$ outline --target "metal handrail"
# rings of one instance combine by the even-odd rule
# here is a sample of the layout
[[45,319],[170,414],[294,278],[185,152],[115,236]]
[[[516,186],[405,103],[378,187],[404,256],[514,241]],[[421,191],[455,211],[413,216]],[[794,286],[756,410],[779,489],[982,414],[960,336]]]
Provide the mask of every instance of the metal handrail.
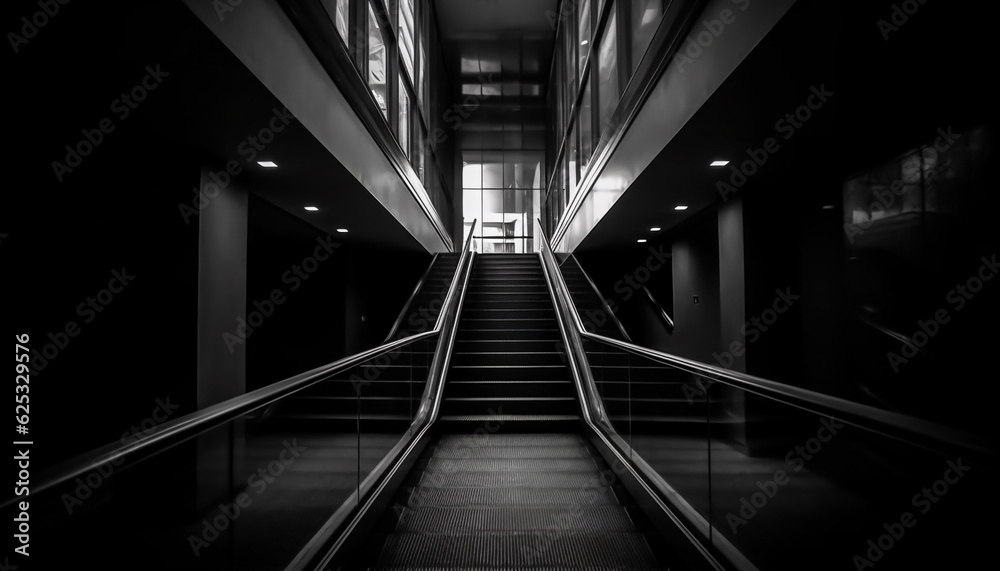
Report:
[[606,312],[626,341],[632,341],[618,317],[611,308],[607,301],[603,296],[598,288],[582,265],[574,255],[570,254],[568,259],[572,259],[573,263],[578,267],[594,293],[600,300]]
[[[384,354],[437,334],[438,330],[432,330],[382,345],[313,369],[267,386],[202,409],[156,427],[144,438],[131,441],[127,444],[113,443],[84,454],[57,465],[40,477],[39,482],[32,487],[32,494],[38,494],[108,463],[128,457],[147,456],[166,449],[234,419],[267,406],[292,394],[304,390],[337,374]],[[15,501],[12,497],[0,505],[0,509],[6,508]]]
[[[539,252],[543,270],[556,311],[557,323],[561,333],[567,344],[566,353],[572,378],[580,398],[582,420],[615,458],[615,465],[619,465],[631,475],[650,500],[688,541],[706,564],[717,571],[722,571],[724,567],[679,517],[678,513],[696,528],[702,530],[711,527],[709,523],[639,457],[633,455],[630,445],[618,434],[607,415],[588,364],[581,337],[585,332],[548,240],[543,231],[539,230],[539,235],[542,246]],[[739,552],[723,541],[717,546],[733,560],[742,560]],[[674,508],[668,507],[663,498],[668,498]],[[640,476],[640,472],[650,479],[648,483]]]
[[[568,303],[569,313],[581,337],[602,343],[705,378],[711,382],[716,382],[819,415],[832,417],[859,428],[932,449],[944,448],[950,452],[967,452],[981,456],[998,456],[998,451],[990,440],[956,428],[801,388],[696,361],[634,344],[613,339],[586,331],[574,304]],[[540,233],[540,238],[551,255],[551,248],[544,234]]]
[[[381,355],[392,352],[416,342],[440,334],[444,323],[444,308],[448,308],[457,291],[464,288],[461,274],[462,266],[468,255],[472,232],[470,232],[457,268],[434,329],[381,345],[299,374],[289,378],[202,409],[156,427],[146,437],[124,444],[116,442],[96,449],[55,466],[40,476],[38,483],[32,486],[32,494],[36,495],[114,461],[126,458],[143,458],[164,450],[249,413],[268,406],[290,395],[309,388],[338,374]],[[17,501],[13,496],[0,505],[3,510]]]
[[411,453],[437,419],[444,382],[457,329],[457,318],[460,313],[471,274],[471,243],[477,220],[473,220],[447,294],[433,332],[440,334],[434,356],[428,370],[428,378],[419,408],[407,432],[381,460],[346,502],[340,506],[287,567],[285,571],[300,571],[313,568],[325,568],[333,556],[342,546],[351,529],[357,525],[361,515],[370,508],[374,500],[382,493],[392,473],[398,470],[402,459]]
[[642,288],[650,301],[659,311],[661,317],[665,322],[669,328],[669,331],[672,333],[674,329],[674,323],[672,319],[659,302],[657,301],[652,293],[646,285],[643,285]]
[[400,312],[390,331],[383,342],[388,342],[395,334],[402,323],[412,303],[419,293],[423,285],[427,280],[439,256],[436,252],[432,257],[431,261],[426,269],[418,281],[412,292]]

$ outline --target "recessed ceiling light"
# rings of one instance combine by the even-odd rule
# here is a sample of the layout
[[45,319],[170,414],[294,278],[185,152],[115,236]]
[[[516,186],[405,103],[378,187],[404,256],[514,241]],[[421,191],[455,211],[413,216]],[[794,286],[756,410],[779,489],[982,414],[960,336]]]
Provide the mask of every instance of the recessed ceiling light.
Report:
[[648,230],[651,232],[657,232],[661,230],[661,227],[652,227]]
[[336,232],[341,233],[348,233],[348,229],[344,228],[338,228],[337,230],[336,228]]
[[834,205],[825,205],[821,208],[824,210],[832,210],[835,208]]
[[711,168],[712,167],[723,167],[728,165],[730,161],[726,160],[715,160],[710,163]]
[[319,210],[318,207],[312,206],[306,206],[303,208],[307,211],[314,212]]
[[272,161],[258,161],[257,164],[262,167],[267,168],[277,168],[278,165]]
[[641,239],[637,239],[637,243],[646,243],[647,241],[646,239],[640,238]]
[[678,205],[674,207],[674,210],[679,211],[683,211],[689,208],[688,207],[687,205]]

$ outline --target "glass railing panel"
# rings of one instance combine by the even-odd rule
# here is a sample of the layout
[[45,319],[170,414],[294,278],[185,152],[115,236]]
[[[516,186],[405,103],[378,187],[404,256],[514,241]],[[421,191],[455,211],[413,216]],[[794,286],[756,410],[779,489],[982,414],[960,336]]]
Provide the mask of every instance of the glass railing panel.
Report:
[[712,417],[711,470],[713,545],[725,554],[734,548],[759,569],[861,569],[976,568],[975,559],[984,556],[996,527],[984,513],[996,504],[991,487],[996,480],[996,468],[971,457],[954,457],[771,400],[717,382],[709,387]]
[[[280,406],[261,409],[210,430],[144,459],[112,461],[70,481],[30,497],[36,563],[64,561],[59,553],[73,553],[75,559],[97,561],[102,569],[133,569],[138,568],[211,570],[284,568],[339,506],[357,489],[358,439],[355,421],[322,415],[324,399],[332,395],[332,385],[323,383],[284,399]],[[356,406],[355,399],[347,399],[347,407]],[[17,509],[6,509],[4,517]]]
[[[339,508],[356,504],[359,484],[410,429],[424,392],[437,335],[408,344],[371,362],[385,366],[366,384],[365,365],[349,369],[252,412],[205,431],[167,448],[110,462],[48,489],[32,492],[28,499],[31,555],[38,568],[56,567],[68,552],[77,560],[97,561],[102,569],[137,569],[247,570],[285,568]],[[8,521],[17,521],[22,508],[16,501],[0,513]],[[127,434],[127,440],[149,438],[147,433]],[[156,426],[159,418],[153,418],[145,425]]]
[[359,399],[360,477],[362,483],[401,439],[410,436],[411,426],[427,383],[429,367],[437,339],[436,335],[428,339],[422,340],[396,351],[390,352],[361,365],[350,374],[361,381],[356,382]]
[[708,404],[707,394],[691,374],[629,352],[631,369],[630,402],[633,461],[640,457],[683,501],[683,514],[691,527],[704,531],[710,512],[708,429]]
[[629,394],[630,365],[629,354],[595,341],[584,341],[584,346],[597,394],[601,399],[604,411],[615,430],[627,446],[630,441]]
[[587,340],[585,345],[593,376],[604,407],[615,428],[630,448],[628,452],[636,463],[644,464],[656,474],[655,480],[666,486],[659,491],[680,505],[679,515],[694,530],[707,536],[710,513],[710,484],[708,436],[708,388],[694,376],[678,369],[597,341]]

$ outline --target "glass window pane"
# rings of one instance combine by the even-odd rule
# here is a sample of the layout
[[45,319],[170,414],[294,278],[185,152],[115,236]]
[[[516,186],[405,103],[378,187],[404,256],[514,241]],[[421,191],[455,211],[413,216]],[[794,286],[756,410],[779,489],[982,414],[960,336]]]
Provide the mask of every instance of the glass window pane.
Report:
[[410,156],[409,136],[410,132],[410,99],[406,83],[400,75],[398,98],[399,105],[398,114],[398,125],[397,140],[405,155]]
[[578,31],[579,45],[578,49],[579,53],[579,69],[582,71],[588,55],[590,52],[590,45],[592,38],[591,21],[590,0],[583,0],[579,5],[579,27]]
[[635,73],[639,63],[643,57],[659,24],[664,12],[664,0],[633,0],[631,6],[631,19],[630,28],[632,36],[630,50],[631,73]]
[[[428,66],[425,45],[425,38],[419,43],[419,67],[417,91],[418,102],[420,107],[424,112],[425,117],[427,116],[426,109],[425,92],[429,79],[427,75]],[[426,33],[421,35],[425,37]]]
[[484,152],[482,169],[483,171],[483,180],[482,184],[484,189],[498,189],[503,188],[503,177],[502,168],[503,154],[499,152]]
[[371,5],[369,3],[368,13],[368,85],[378,106],[382,111],[384,117],[388,118],[387,100],[386,49],[382,31],[379,22]]
[[598,73],[599,130],[602,134],[609,123],[618,103],[620,96],[618,76],[616,20],[616,15],[613,10],[598,49]]
[[579,127],[580,143],[580,151],[579,158],[581,179],[584,174],[593,152],[592,106],[590,82],[588,76],[586,85],[581,100],[577,119]]
[[427,138],[425,128],[418,123],[418,129],[415,130],[419,135],[411,147],[413,155],[413,166],[417,173],[419,178],[426,188],[432,185],[431,178],[427,174],[425,167],[425,161],[432,160],[427,158],[425,154],[426,151],[425,142]]
[[567,142],[568,154],[567,152],[568,178],[567,194],[572,196],[576,189],[578,172],[577,169],[578,159],[577,155],[578,151],[575,124],[571,129],[568,135]]
[[328,14],[334,22],[337,30],[341,38],[345,43],[349,43],[348,30],[349,10],[350,0],[323,0],[323,5]]
[[563,26],[563,41],[565,61],[566,81],[565,101],[564,102],[565,112],[568,113],[571,108],[577,92],[576,84],[577,68],[575,30],[574,26]]
[[398,34],[400,58],[406,68],[410,78],[414,78],[414,64],[415,54],[413,38],[414,36],[414,15],[413,6],[411,0],[398,0]]

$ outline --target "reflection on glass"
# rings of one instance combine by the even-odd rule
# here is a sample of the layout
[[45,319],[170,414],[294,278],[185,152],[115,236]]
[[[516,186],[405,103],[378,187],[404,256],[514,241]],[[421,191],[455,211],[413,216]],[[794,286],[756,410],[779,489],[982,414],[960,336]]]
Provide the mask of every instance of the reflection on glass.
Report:
[[418,104],[426,116],[426,111],[425,102],[427,98],[425,93],[429,88],[429,80],[427,76],[427,60],[425,44],[426,42],[426,34],[423,34],[419,47],[419,71],[416,92],[417,92]]
[[368,5],[368,85],[375,99],[385,118],[388,118],[386,68],[386,48],[379,22],[371,5]]
[[414,14],[411,0],[398,0],[398,21],[399,55],[411,79],[414,77],[414,62],[415,54],[413,38],[414,36]]
[[579,153],[580,173],[581,179],[584,175],[593,151],[592,109],[591,90],[588,76],[585,80],[587,83],[583,93],[578,112],[577,123],[579,127],[580,142]]
[[592,39],[590,5],[590,0],[583,0],[579,5],[579,25],[578,34],[579,44],[578,48],[579,56],[579,69],[582,71],[588,55],[590,52],[590,44]]
[[576,85],[577,73],[577,43],[575,37],[575,28],[572,26],[560,26],[563,31],[562,44],[564,48],[564,57],[566,76],[566,84],[565,99],[563,102],[567,114],[572,105],[572,102],[577,91]]
[[633,0],[630,6],[631,10],[630,17],[631,44],[630,51],[631,73],[634,73],[646,51],[659,24],[664,12],[663,0]]
[[324,8],[334,21],[336,29],[341,38],[345,43],[349,42],[348,30],[349,10],[350,0],[323,0]]
[[405,155],[410,156],[409,137],[410,126],[409,113],[410,100],[408,90],[402,77],[399,78],[399,94],[398,101],[399,105],[398,114],[398,127],[397,140]]
[[577,168],[578,162],[578,148],[576,136],[575,126],[570,129],[567,139],[568,149],[568,179],[567,194],[571,195],[576,191],[578,172]]
[[618,76],[617,53],[616,15],[613,11],[600,43],[598,59],[598,87],[599,121],[600,132],[602,133],[609,123],[618,103],[620,95]]

